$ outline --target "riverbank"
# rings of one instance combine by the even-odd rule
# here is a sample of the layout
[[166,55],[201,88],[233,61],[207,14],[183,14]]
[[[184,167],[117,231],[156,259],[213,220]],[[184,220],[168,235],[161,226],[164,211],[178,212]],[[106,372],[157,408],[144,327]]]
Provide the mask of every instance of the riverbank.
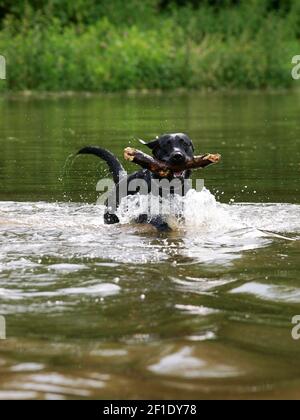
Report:
[[295,9],[282,12],[269,10],[257,2],[242,2],[240,6],[217,9],[207,6],[196,9],[176,7],[163,13],[154,12],[137,16],[129,22],[109,16],[103,16],[93,22],[85,23],[64,22],[54,16],[29,11],[20,19],[11,15],[3,22],[0,34],[0,52],[7,60],[7,81],[0,80],[0,91],[78,91],[107,92],[185,89],[189,90],[252,89],[274,89],[289,88],[296,84],[291,77],[292,57],[300,52],[297,16]]
[[151,98],[163,96],[164,98],[171,97],[190,97],[191,95],[194,97],[203,97],[207,96],[212,97],[231,97],[244,95],[257,96],[264,95],[262,96],[284,95],[291,94],[300,95],[300,81],[298,87],[286,88],[242,89],[233,89],[221,88],[217,90],[209,89],[190,89],[182,88],[161,90],[163,89],[133,89],[122,91],[109,92],[93,91],[40,91],[36,90],[16,91],[5,91],[1,92],[0,99],[17,100],[32,100],[30,99],[44,100],[52,99],[54,100],[68,98],[79,99],[102,98],[137,97],[151,97]]

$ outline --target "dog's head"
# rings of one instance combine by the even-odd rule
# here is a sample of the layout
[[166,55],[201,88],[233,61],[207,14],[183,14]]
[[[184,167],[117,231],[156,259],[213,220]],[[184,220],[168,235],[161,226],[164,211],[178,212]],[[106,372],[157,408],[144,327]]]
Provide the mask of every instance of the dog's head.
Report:
[[[184,168],[186,163],[193,158],[194,154],[194,148],[193,144],[191,140],[186,134],[182,133],[178,133],[174,134],[165,134],[148,143],[142,142],[145,145],[151,149],[154,157],[159,160],[167,163],[176,167],[180,167]],[[174,177],[183,177],[186,171],[182,170],[183,171],[174,172]]]

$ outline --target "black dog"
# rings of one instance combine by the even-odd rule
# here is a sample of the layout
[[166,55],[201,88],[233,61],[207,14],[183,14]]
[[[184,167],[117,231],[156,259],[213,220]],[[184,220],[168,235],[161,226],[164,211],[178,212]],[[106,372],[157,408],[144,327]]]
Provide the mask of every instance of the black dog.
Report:
[[[140,141],[145,145],[152,150],[153,156],[160,161],[179,166],[184,166],[184,163],[193,158],[194,154],[194,147],[192,142],[186,134],[180,133],[175,134],[165,134],[148,143]],[[163,179],[147,170],[140,170],[127,177],[126,172],[117,158],[110,152],[102,148],[90,146],[80,150],[77,154],[90,154],[98,156],[108,164],[109,168],[116,186],[114,193],[118,198],[121,183],[126,181],[127,186],[131,181],[140,179],[146,181],[148,188],[148,193],[151,193],[152,180]],[[168,231],[170,229],[166,221],[160,216],[155,216],[149,220],[147,215],[141,214],[136,222],[141,223],[149,223],[156,227],[159,231]],[[108,206],[104,218],[106,224],[112,224],[119,223],[119,218]],[[189,179],[191,175],[191,170],[179,172],[174,172],[172,177],[167,180],[178,179],[183,182],[184,180]],[[127,195],[132,195],[140,192],[137,190],[134,192],[128,192]],[[116,208],[119,204],[119,200],[116,201]]]

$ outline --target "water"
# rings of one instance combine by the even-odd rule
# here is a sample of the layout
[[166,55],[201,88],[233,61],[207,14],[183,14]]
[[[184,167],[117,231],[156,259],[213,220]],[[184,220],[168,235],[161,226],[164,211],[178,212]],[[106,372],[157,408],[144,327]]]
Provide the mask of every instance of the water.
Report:
[[[300,342],[292,339],[292,318],[300,313],[299,261],[300,249],[300,198],[299,194],[300,130],[299,119],[300,97],[296,94],[244,94],[237,95],[91,96],[22,98],[18,97],[2,98],[0,102],[1,119],[0,124],[1,151],[0,164],[0,314],[6,318],[7,340],[0,342],[0,398],[235,398],[300,398]],[[135,137],[149,138],[165,131],[186,131],[194,140],[198,152],[222,152],[224,162],[203,172],[206,188],[201,192],[190,192],[185,200],[185,224],[173,221],[174,232],[160,236],[150,228],[128,224],[131,214],[124,214],[121,225],[107,227],[103,223],[103,208],[96,205],[96,181],[107,174],[106,167],[95,158],[82,156],[71,163],[70,154],[86,144],[104,145],[120,156],[125,145],[135,145]]]

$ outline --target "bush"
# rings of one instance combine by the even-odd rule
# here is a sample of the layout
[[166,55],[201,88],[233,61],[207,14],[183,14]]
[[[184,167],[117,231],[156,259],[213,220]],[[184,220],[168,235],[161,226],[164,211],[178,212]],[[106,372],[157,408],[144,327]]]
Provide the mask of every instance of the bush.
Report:
[[[284,9],[281,1],[241,0],[237,2],[226,2],[226,7],[220,7],[221,2],[214,2],[214,7],[204,0],[198,8],[196,2],[187,2],[180,7],[153,0],[142,2],[135,0],[128,1],[114,0],[120,7],[112,7],[112,2],[89,0],[60,0],[66,7],[57,9],[58,0],[33,1],[16,1],[5,15],[0,34],[0,53],[7,58],[7,81],[0,83],[0,89],[23,90],[70,90],[115,91],[133,89],[167,89],[183,87],[196,89],[203,88],[244,88],[287,87],[291,85],[291,57],[297,53],[297,38],[299,34],[299,3],[290,1]],[[9,2],[0,0],[0,6],[5,8]],[[166,11],[159,12],[164,6]],[[89,2],[92,8],[86,7]]]

